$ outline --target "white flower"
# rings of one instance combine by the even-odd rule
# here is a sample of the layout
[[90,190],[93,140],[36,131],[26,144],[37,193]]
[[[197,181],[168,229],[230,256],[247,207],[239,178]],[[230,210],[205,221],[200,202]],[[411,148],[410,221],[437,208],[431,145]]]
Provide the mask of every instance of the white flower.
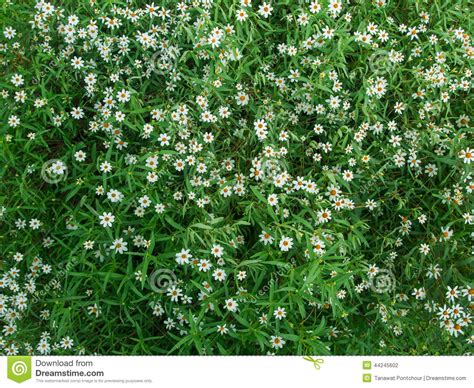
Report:
[[215,280],[221,281],[221,282],[225,280],[227,275],[223,269],[218,268],[213,272],[213,276]]
[[43,355],[48,354],[50,354],[49,353],[51,349],[50,345],[45,339],[41,339],[37,347],[38,352]]
[[15,115],[13,115],[9,117],[8,124],[13,128],[17,127],[20,123],[20,119]]
[[118,239],[114,240],[112,246],[111,244],[110,249],[115,249],[115,252],[121,254],[127,251],[128,251],[127,244],[128,246],[128,243],[123,241],[122,237]]
[[213,246],[211,250],[211,254],[215,257],[219,258],[223,256],[224,250],[222,246],[218,245],[213,245]]
[[430,252],[430,248],[428,244],[421,244],[419,249],[422,254],[426,255]]
[[446,298],[451,302],[452,302],[459,297],[459,293],[458,286],[452,288],[449,286],[448,285],[448,290],[446,293]]
[[259,8],[258,13],[264,17],[264,18],[268,18],[270,15],[273,9],[270,4],[264,2],[263,4],[259,6]]
[[42,222],[35,218],[30,220],[29,225],[31,229],[36,230],[40,228],[42,224]]
[[90,240],[88,240],[83,243],[84,249],[89,250],[93,249],[94,245],[94,241]]
[[154,208],[155,208],[156,213],[161,214],[164,212],[165,208],[165,206],[163,204],[159,203],[160,204],[156,204]]
[[71,63],[72,67],[75,69],[82,69],[80,68],[84,67],[84,60],[83,62],[82,58],[76,56],[72,58]]
[[331,212],[329,209],[325,209],[317,212],[318,222],[321,223],[325,223],[330,221],[331,219]]
[[80,150],[74,154],[75,159],[79,162],[83,162],[86,158],[86,153],[84,151]]
[[264,231],[262,231],[259,237],[261,242],[265,243],[263,244],[265,245],[272,244],[274,240],[273,239],[273,238],[268,232]]
[[10,39],[14,38],[16,35],[16,30],[11,27],[6,27],[4,31],[4,34],[5,38]]
[[268,196],[268,202],[270,206],[276,206],[278,203],[278,198],[276,194],[272,194]]
[[71,349],[73,345],[73,340],[68,336],[66,337],[65,337],[61,340],[60,345],[63,349]]
[[24,79],[22,75],[18,74],[14,74],[11,78],[11,83],[18,87],[22,86],[24,83]]
[[201,259],[198,264],[198,268],[201,272],[205,272],[209,271],[212,267],[212,265],[209,261],[205,259]]
[[180,297],[182,297],[182,290],[174,285],[167,289],[167,296],[169,296],[171,297],[171,301],[176,302],[177,302]]
[[352,181],[353,177],[353,173],[349,170],[344,170],[342,177],[345,181],[349,182]]
[[111,227],[113,223],[115,220],[115,216],[111,213],[104,212],[101,216],[99,216],[100,221],[100,225],[104,227]]
[[468,164],[472,163],[471,162],[474,158],[474,150],[473,150],[468,147],[464,150],[462,150],[459,154],[459,156],[462,160],[463,158],[464,163]]
[[292,248],[293,244],[293,239],[289,237],[285,237],[285,236],[280,240],[279,245],[281,251],[288,251]]
[[286,343],[281,337],[277,336],[271,336],[271,340],[270,341],[272,348],[277,349],[281,349],[285,344]]
[[124,197],[124,196],[120,191],[113,189],[112,189],[107,192],[107,198],[113,203],[120,202]]
[[371,264],[373,265],[370,265],[368,271],[367,270],[367,275],[370,277],[374,277],[379,271],[379,269],[375,264]]
[[82,108],[78,107],[75,107],[71,112],[71,116],[75,119],[82,119],[80,118],[84,117],[84,112]]
[[58,160],[53,163],[50,168],[50,172],[55,174],[58,175],[63,175],[66,170],[66,166],[62,161]]
[[224,306],[227,310],[232,312],[236,312],[238,307],[238,303],[231,298],[225,300],[225,306]]
[[249,97],[246,93],[242,92],[239,92],[236,97],[237,104],[243,106],[247,105],[249,101]]
[[248,15],[244,10],[239,10],[237,13],[237,20],[240,22],[245,21],[247,19]]
[[316,254],[320,255],[324,253],[325,249],[325,243],[318,239],[317,240],[313,242],[313,250]]
[[146,209],[151,203],[151,201],[147,195],[140,197],[138,201],[141,207]]
[[217,332],[221,334],[222,335],[227,334],[229,330],[228,329],[226,326],[226,324],[222,325],[218,325],[217,328]]
[[453,230],[449,229],[449,227],[442,227],[441,230],[441,236],[440,240],[444,241],[448,240],[452,237],[453,233]]
[[112,171],[112,165],[108,162],[106,161],[100,164],[100,171],[107,173]]
[[286,312],[284,308],[280,307],[279,307],[274,311],[274,315],[276,319],[280,320],[286,317]]
[[183,249],[175,255],[175,259],[177,263],[182,265],[187,264],[188,264],[190,259],[192,259],[192,254],[190,254],[190,250],[188,249]]
[[123,89],[117,93],[117,100],[120,102],[128,102],[130,99],[130,92],[129,92],[124,89]]
[[424,288],[423,287],[419,289],[415,288],[414,289],[412,293],[413,297],[414,295],[417,300],[422,300],[426,298],[426,293]]

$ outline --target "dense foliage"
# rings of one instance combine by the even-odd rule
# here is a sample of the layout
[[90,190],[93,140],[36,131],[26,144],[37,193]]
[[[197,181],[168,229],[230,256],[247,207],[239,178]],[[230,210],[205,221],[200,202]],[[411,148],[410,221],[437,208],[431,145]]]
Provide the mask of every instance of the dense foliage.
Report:
[[1,119],[0,262],[0,350],[8,354],[466,354],[474,341],[471,322],[473,237],[474,146],[470,116],[473,48],[470,32],[472,20],[468,1],[324,1],[187,0],[177,1],[3,1],[0,6],[0,111]]

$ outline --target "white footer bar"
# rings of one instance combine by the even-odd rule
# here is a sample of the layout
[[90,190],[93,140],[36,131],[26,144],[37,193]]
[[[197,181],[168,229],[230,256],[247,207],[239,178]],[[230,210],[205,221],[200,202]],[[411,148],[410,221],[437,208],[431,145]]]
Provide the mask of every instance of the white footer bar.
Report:
[[320,384],[347,384],[351,387],[392,386],[417,387],[457,387],[474,386],[474,365],[472,357],[434,356],[413,357],[337,356],[330,357],[274,356],[205,357],[199,356],[129,356],[59,357],[52,356],[27,358],[0,357],[0,387],[20,386],[59,387],[88,386],[92,387],[127,386],[142,387],[204,387],[208,388],[257,387],[325,387]]

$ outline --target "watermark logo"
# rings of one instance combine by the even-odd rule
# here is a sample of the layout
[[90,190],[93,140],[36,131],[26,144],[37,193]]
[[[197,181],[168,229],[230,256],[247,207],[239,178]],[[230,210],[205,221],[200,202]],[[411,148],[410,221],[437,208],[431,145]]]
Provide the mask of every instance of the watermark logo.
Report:
[[7,359],[7,377],[11,380],[20,383],[25,381],[31,379],[32,372],[31,361],[31,356],[8,356]]
[[286,170],[284,164],[282,160],[276,157],[270,157],[265,159],[262,164],[261,168],[263,175],[263,179],[262,179],[265,183],[270,184],[274,183],[274,181],[282,172]]
[[148,65],[151,71],[157,74],[165,76],[169,76],[170,73],[176,69],[179,60],[180,54],[180,49],[174,46],[170,46],[166,49],[155,53],[148,59]]
[[384,269],[380,269],[375,275],[369,278],[369,283],[371,290],[377,293],[389,293],[395,290],[396,283],[396,279],[394,274],[390,270]]
[[177,279],[176,275],[173,271],[166,269],[158,269],[152,273],[149,279],[149,283],[152,290],[157,293],[166,293],[169,287],[176,283]]
[[379,50],[371,55],[368,60],[368,64],[371,71],[373,75],[378,75],[378,76],[391,73],[395,68],[394,63],[390,59],[390,52],[383,50]]
[[56,159],[51,159],[46,162],[42,165],[41,174],[42,179],[48,183],[53,184],[58,183],[66,179],[68,174],[68,169],[65,163],[60,160]]
[[324,359],[320,358],[314,358],[310,356],[304,356],[303,359],[312,363],[314,368],[317,370],[319,370],[321,369],[321,365],[324,363]]

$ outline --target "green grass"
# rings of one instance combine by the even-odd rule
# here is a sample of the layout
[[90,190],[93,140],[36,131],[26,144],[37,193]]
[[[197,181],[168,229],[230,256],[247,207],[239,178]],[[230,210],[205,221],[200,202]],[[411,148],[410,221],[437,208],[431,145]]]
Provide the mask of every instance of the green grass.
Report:
[[[155,2],[158,12],[162,6],[171,14],[151,17],[144,1],[78,1],[40,14],[33,1],[4,1],[0,7],[0,116],[1,185],[0,196],[0,349],[6,354],[195,354],[380,355],[467,354],[472,346],[472,334],[473,184],[472,85],[472,24],[468,1],[389,1],[384,6],[365,1],[343,2],[341,12],[331,16],[329,2],[320,0],[320,12],[311,13],[311,2],[273,1],[270,16],[259,14],[260,1],[244,8],[239,1],[216,1],[208,6],[185,2],[187,11],[179,11],[176,2]],[[156,34],[154,46],[139,41],[140,33]],[[193,256],[183,266],[175,259],[183,249]],[[102,217],[111,213],[114,218],[109,227],[101,226]],[[218,28],[219,45],[213,48],[210,40]],[[142,12],[135,22],[126,17],[127,12]],[[279,320],[273,314],[281,307],[287,313]],[[245,21],[236,20],[241,9],[248,13]],[[210,266],[210,271],[199,270],[199,261]],[[71,62],[77,57],[84,64],[76,68]],[[131,94],[121,100],[117,95],[123,90]],[[175,288],[181,291],[176,301],[171,294]],[[122,25],[108,28],[107,19]],[[60,174],[46,171],[48,167],[59,168]],[[416,27],[415,39],[406,34]],[[23,84],[11,79],[21,74]],[[265,244],[265,232],[274,240]],[[218,281],[219,269],[227,275]],[[104,162],[113,168],[104,173]],[[276,194],[276,206],[268,201]],[[446,294],[456,288],[453,299]],[[447,318],[439,319],[444,307]]]

